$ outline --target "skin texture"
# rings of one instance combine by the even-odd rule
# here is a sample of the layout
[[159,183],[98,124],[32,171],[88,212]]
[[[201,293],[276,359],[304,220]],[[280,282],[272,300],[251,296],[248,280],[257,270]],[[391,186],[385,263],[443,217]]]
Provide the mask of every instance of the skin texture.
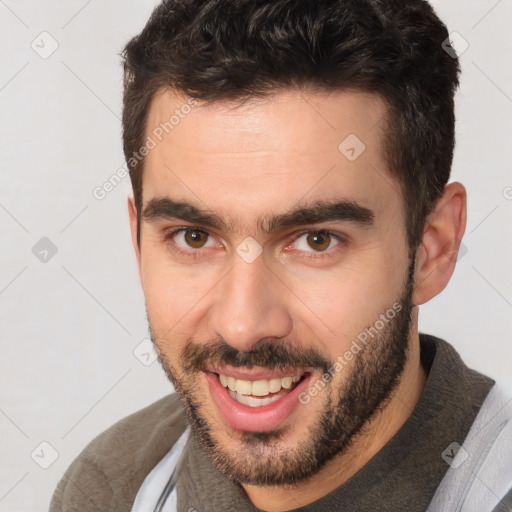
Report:
[[[377,390],[384,380],[370,356],[400,345],[387,327],[334,376],[327,389],[294,410],[275,435],[259,438],[233,429],[222,420],[202,372],[184,370],[183,352],[191,347],[213,347],[219,341],[244,354],[258,349],[265,340],[277,340],[283,348],[283,358],[312,351],[331,361],[348,351],[353,340],[398,301],[403,301],[411,262],[407,244],[400,186],[386,170],[381,144],[385,104],[376,96],[347,90],[328,94],[310,91],[282,91],[264,99],[251,100],[240,106],[221,101],[207,106],[199,102],[146,156],[143,184],[143,210],[152,199],[167,197],[187,202],[220,217],[231,229],[214,229],[175,218],[142,218],[141,245],[137,245],[137,214],[132,197],[128,202],[132,237],[145,296],[152,337],[159,350],[162,363],[193,419],[201,418],[216,446],[207,453],[227,475],[238,478],[254,505],[268,511],[284,511],[313,502],[346,481],[380,450],[409,417],[423,390],[426,374],[420,363],[417,325],[418,307],[410,307],[410,323],[402,337],[403,368],[398,368],[391,395],[364,415],[357,407],[341,411],[366,420],[332,457],[293,484],[263,485],[256,480],[257,460],[272,464],[278,474],[280,459],[292,461],[299,444],[306,450],[315,444],[323,412],[335,412],[337,400],[343,397],[356,376],[364,374]],[[453,271],[466,220],[466,195],[461,183],[448,184],[425,226],[423,241],[416,253],[410,300],[415,306],[425,303],[444,289]],[[374,223],[366,225],[351,221],[330,221],[291,227],[267,234],[260,229],[260,219],[324,199],[348,200],[372,211]],[[188,100],[169,90],[162,90],[153,100],[146,125],[149,135]],[[337,148],[349,134],[356,134],[366,148],[356,160],[350,162]],[[183,226],[198,227],[209,234],[199,249],[186,244],[194,238],[165,235]],[[241,258],[235,249],[250,236],[262,247],[262,253],[251,264]],[[322,229],[343,237],[341,242],[332,236],[327,250],[319,251],[307,235]],[[314,369],[315,377],[321,377],[321,369]],[[398,362],[400,354],[393,354],[392,361]],[[187,252],[176,253],[176,246]]]

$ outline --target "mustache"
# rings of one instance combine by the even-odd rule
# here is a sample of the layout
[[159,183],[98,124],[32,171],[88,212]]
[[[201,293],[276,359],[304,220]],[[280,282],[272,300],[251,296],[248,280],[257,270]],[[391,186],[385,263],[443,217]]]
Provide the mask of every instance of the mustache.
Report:
[[258,342],[249,351],[241,351],[230,345],[221,338],[210,343],[197,343],[191,340],[187,343],[182,353],[183,370],[188,373],[206,371],[213,365],[230,365],[236,367],[251,368],[255,366],[262,367],[272,370],[279,370],[293,368],[319,368],[324,374],[335,363],[314,348],[301,348],[287,345],[281,338],[266,338]]

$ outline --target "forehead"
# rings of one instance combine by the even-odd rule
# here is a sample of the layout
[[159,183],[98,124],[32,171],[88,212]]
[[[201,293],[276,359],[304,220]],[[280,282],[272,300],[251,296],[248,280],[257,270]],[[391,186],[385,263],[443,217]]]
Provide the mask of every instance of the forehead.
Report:
[[[262,98],[250,98],[246,100],[223,100],[207,103],[184,96],[168,88],[163,88],[153,98],[149,110],[146,130],[148,134],[162,126],[164,130],[163,137],[170,134],[181,135],[184,126],[195,132],[197,139],[193,141],[179,140],[181,145],[192,142],[195,153],[241,152],[258,151],[263,149],[282,152],[288,150],[307,153],[315,150],[321,138],[324,143],[317,150],[322,151],[326,145],[336,144],[343,136],[351,133],[358,134],[370,144],[379,140],[379,127],[386,111],[384,101],[375,94],[353,91],[320,92],[292,90],[277,92]],[[197,106],[189,108],[192,101]]]
[[386,170],[382,145],[386,104],[377,96],[363,92],[341,91],[326,93],[289,90],[244,102],[220,101],[209,104],[180,95],[169,89],[163,89],[153,98],[147,118],[146,137],[153,139],[154,146],[146,155],[143,182],[143,202],[165,195],[190,201],[228,216],[235,211],[261,209],[284,210],[299,201],[306,202],[307,198],[342,197],[377,210],[397,194],[399,188]]

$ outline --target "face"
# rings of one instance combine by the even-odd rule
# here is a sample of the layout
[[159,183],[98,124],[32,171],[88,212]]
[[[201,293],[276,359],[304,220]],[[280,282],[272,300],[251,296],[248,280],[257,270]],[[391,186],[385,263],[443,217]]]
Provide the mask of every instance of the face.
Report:
[[139,263],[152,338],[159,351],[161,363],[180,396],[198,440],[220,471],[244,484],[284,484],[308,477],[345,448],[385,401],[398,382],[406,360],[410,325],[412,276],[400,188],[385,169],[381,141],[385,106],[377,96],[352,92],[320,93],[287,91],[239,105],[224,102],[190,107],[189,101],[167,90],[154,97],[148,117],[147,134],[153,141],[144,164]]

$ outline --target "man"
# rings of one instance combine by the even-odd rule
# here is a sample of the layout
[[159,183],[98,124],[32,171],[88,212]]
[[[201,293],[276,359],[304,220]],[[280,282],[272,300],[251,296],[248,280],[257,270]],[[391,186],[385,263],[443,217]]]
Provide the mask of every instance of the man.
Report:
[[124,152],[131,171],[133,194],[128,203],[132,236],[146,302],[150,331],[162,365],[177,392],[119,422],[90,443],[65,474],[54,495],[50,511],[318,511],[512,510],[512,416],[507,397],[492,380],[467,367],[448,342],[418,333],[418,307],[442,292],[452,274],[466,221],[466,193],[461,183],[448,183],[454,143],[454,93],[458,84],[458,64],[454,51],[446,51],[447,29],[425,1],[362,0],[257,0],[171,1],[158,5],[143,31],[124,49]]

